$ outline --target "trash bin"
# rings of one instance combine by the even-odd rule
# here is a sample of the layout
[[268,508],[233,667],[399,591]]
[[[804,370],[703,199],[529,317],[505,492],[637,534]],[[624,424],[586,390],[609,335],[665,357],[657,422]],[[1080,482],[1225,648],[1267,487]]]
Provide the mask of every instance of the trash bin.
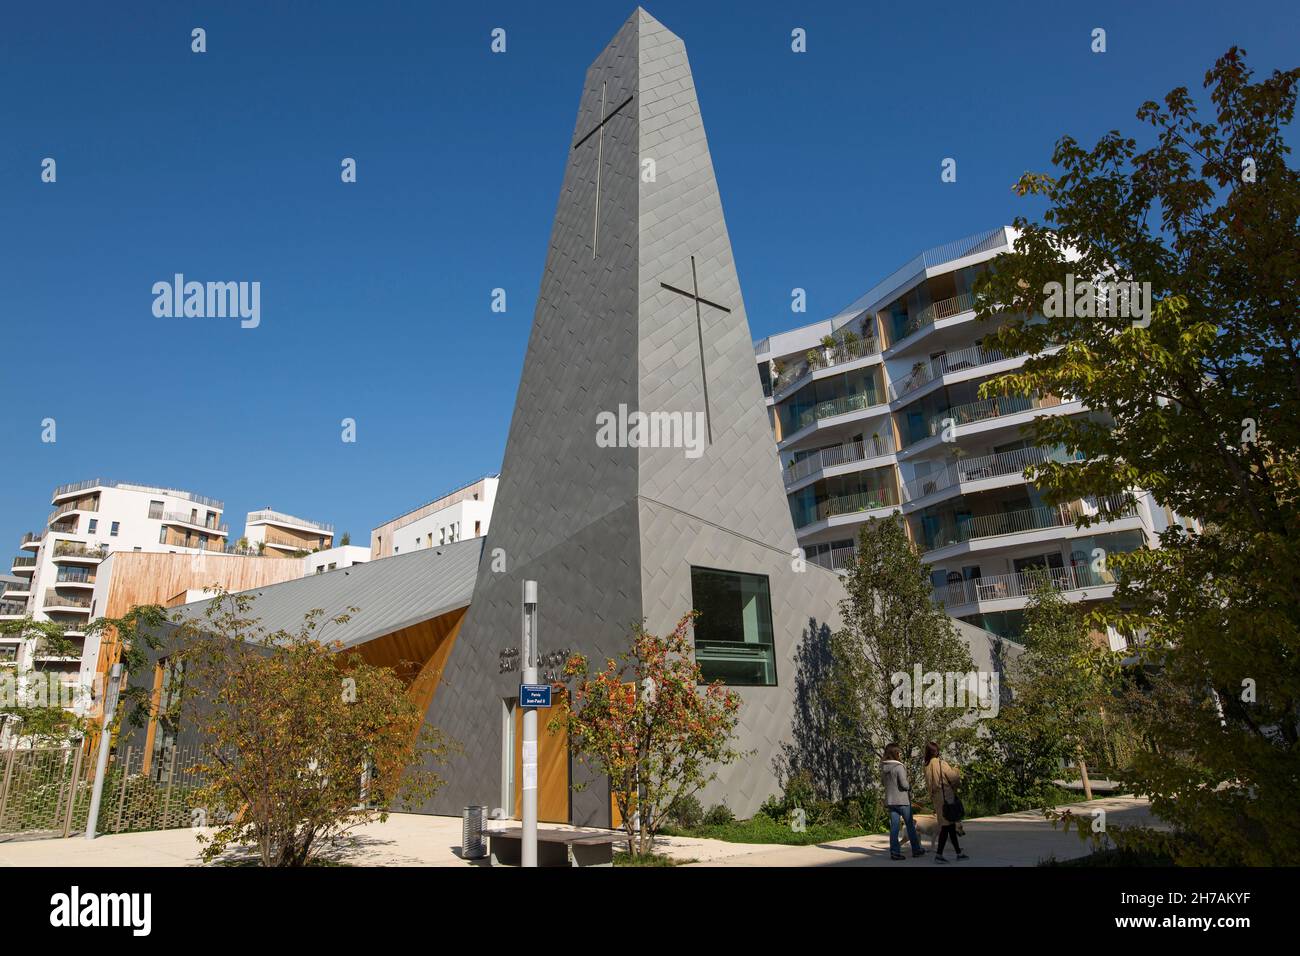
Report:
[[480,859],[486,856],[487,851],[484,839],[484,823],[488,807],[482,806],[470,806],[463,809],[462,859]]

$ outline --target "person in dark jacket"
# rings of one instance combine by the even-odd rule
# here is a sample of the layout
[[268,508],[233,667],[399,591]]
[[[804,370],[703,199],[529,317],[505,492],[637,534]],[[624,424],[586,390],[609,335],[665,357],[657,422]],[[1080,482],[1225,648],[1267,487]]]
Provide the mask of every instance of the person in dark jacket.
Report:
[[900,819],[906,823],[908,838],[913,849],[913,857],[923,856],[926,852],[919,840],[912,814],[911,797],[911,787],[905,768],[900,759],[901,751],[897,744],[891,743],[885,747],[881,769],[881,779],[885,804],[890,816],[890,855],[892,860],[905,860],[900,844]]
[[934,805],[939,834],[935,862],[941,864],[947,862],[944,852],[946,844],[950,839],[958,861],[967,860],[969,856],[961,850],[956,827],[961,818],[949,819],[947,805],[960,809],[961,805],[957,796],[962,781],[959,769],[941,759],[938,743],[928,742],[925,749],[923,772],[926,780],[928,793]]

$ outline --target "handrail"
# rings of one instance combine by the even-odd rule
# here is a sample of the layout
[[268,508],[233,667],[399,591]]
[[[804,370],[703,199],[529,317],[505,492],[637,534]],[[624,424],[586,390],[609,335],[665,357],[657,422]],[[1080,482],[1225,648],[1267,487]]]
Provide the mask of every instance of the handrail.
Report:
[[956,427],[992,418],[1021,413],[1029,410],[1054,407],[1064,404],[1066,400],[1054,395],[1042,396],[1002,395],[991,398],[950,407],[932,417],[928,424],[928,436],[933,437],[942,433],[945,420],[951,419]]
[[92,598],[73,595],[60,595],[53,589],[48,589],[45,595],[43,606],[47,608],[52,607],[70,607],[89,608],[92,602]]
[[1118,514],[1112,520],[1136,516],[1136,503],[1123,494],[1096,499],[1087,499],[1051,506],[1042,506],[1010,512],[973,516],[938,529],[934,537],[923,542],[923,551],[930,551],[971,540],[1049,528],[1074,526],[1080,518],[1093,515],[1102,510],[1117,510]]
[[817,503],[816,513],[818,521],[833,517],[890,507],[898,504],[896,492],[892,488],[885,487],[875,490],[828,498]]
[[1116,579],[1111,571],[1094,572],[1088,565],[1054,568],[1037,567],[1021,571],[962,580],[937,586],[932,595],[933,602],[950,606],[987,601],[1030,596],[1044,584],[1049,583],[1053,589],[1065,592],[1115,584]]
[[112,488],[173,496],[215,508],[217,510],[225,510],[223,501],[180,489],[129,483],[99,478],[95,478],[84,481],[66,484],[55,488],[52,497],[56,498],[79,491],[95,487]]
[[773,398],[778,401],[794,391],[815,371],[833,368],[881,353],[881,345],[878,339],[873,335],[848,343],[838,339],[831,349],[832,355],[828,361],[825,357],[825,347],[819,344],[808,350],[820,357],[816,363],[810,364],[805,360],[781,376],[782,381],[773,382]]
[[941,375],[964,370],[1003,360],[1009,357],[1003,352],[976,345],[963,349],[945,353],[926,362],[918,362],[904,379],[897,383],[891,383],[889,391],[891,401],[896,400],[925,385]]
[[271,510],[260,510],[247,514],[246,524],[261,521],[298,526],[326,532],[332,534],[335,528],[332,523],[318,522]]
[[896,449],[892,430],[860,442],[851,442],[823,449],[795,462],[785,470],[785,484],[789,485],[821,469],[870,459],[893,453]]
[[228,524],[208,524],[205,519],[182,512],[162,512],[160,516],[155,519],[167,524],[184,524],[211,531],[220,535],[228,534]]
[[800,413],[796,431],[804,428],[821,419],[879,406],[883,407],[887,404],[877,395],[875,388],[868,391],[858,392],[817,403]]
[[942,470],[917,477],[903,484],[903,497],[906,502],[927,496],[961,483],[987,479],[1024,471],[1028,468],[1051,461],[1065,462],[1082,460],[1081,456],[1070,457],[1063,447],[1050,448],[1039,446],[1031,447],[950,462]]

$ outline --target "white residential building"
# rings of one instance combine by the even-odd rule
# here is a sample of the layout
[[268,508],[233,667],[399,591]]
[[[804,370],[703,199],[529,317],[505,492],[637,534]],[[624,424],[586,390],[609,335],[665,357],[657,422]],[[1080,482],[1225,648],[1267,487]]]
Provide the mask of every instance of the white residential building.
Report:
[[499,475],[491,474],[459,487],[417,508],[389,520],[372,531],[370,552],[375,559],[486,535],[499,482]]
[[111,551],[173,552],[198,554],[225,550],[228,530],[222,522],[223,502],[187,491],[101,479],[93,479],[57,487],[52,494],[52,510],[42,531],[25,533],[19,547],[24,553],[14,559],[10,571],[23,583],[7,588],[0,598],[0,619],[14,620],[30,615],[34,620],[60,623],[74,647],[70,654],[52,654],[42,641],[35,639],[6,641],[15,645],[14,658],[25,670],[39,664],[43,670],[66,672],[69,681],[95,673],[94,648],[85,648],[85,627],[97,612],[93,598],[97,567]]
[[[991,259],[1010,248],[1015,232],[1005,226],[921,253],[834,317],[754,343],[797,536],[809,560],[840,570],[855,547],[857,529],[868,519],[902,511],[909,536],[932,568],[935,597],[954,616],[1007,637],[1018,637],[1034,579],[1028,569],[1045,568],[1068,601],[1099,601],[1113,596],[1114,578],[1105,568],[1103,556],[1159,544],[1156,535],[1178,517],[1156,506],[1150,495],[1136,488],[1123,517],[1078,530],[1075,518],[1097,512],[1097,502],[1086,499],[1050,506],[1022,474],[1028,466],[1050,459],[1065,460],[1065,449],[1034,446],[1024,429],[1036,416],[1092,414],[1071,396],[978,397],[979,384],[1023,364],[1024,355],[1004,355],[981,345],[994,324],[976,322],[971,288]],[[1117,649],[1123,642],[1114,633],[1104,636]]]

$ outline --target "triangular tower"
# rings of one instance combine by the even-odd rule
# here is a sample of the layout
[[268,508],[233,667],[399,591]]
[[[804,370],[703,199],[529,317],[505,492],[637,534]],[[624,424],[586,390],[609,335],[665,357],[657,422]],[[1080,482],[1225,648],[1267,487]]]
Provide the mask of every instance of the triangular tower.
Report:
[[[702,120],[683,42],[639,7],[589,68],[582,92],[492,516],[472,602],[427,719],[465,746],[466,755],[443,774],[450,780],[435,804],[443,813],[471,803],[509,804],[508,703],[520,680],[507,652],[519,642],[521,580],[539,582],[539,648],[581,651],[598,662],[624,652],[630,625],[643,619],[656,634],[666,632],[692,605],[692,567],[763,576],[769,584],[775,673],[763,686],[744,686],[739,746],[758,753],[724,772],[709,790],[739,812],[752,811],[774,787],[771,760],[789,730],[793,703],[794,651],[811,622],[834,627],[842,589],[835,574],[801,562],[756,367],[749,329]],[[608,824],[608,793],[598,786],[573,795],[572,822]],[[638,442],[620,427],[635,412],[658,416],[680,441]]]

